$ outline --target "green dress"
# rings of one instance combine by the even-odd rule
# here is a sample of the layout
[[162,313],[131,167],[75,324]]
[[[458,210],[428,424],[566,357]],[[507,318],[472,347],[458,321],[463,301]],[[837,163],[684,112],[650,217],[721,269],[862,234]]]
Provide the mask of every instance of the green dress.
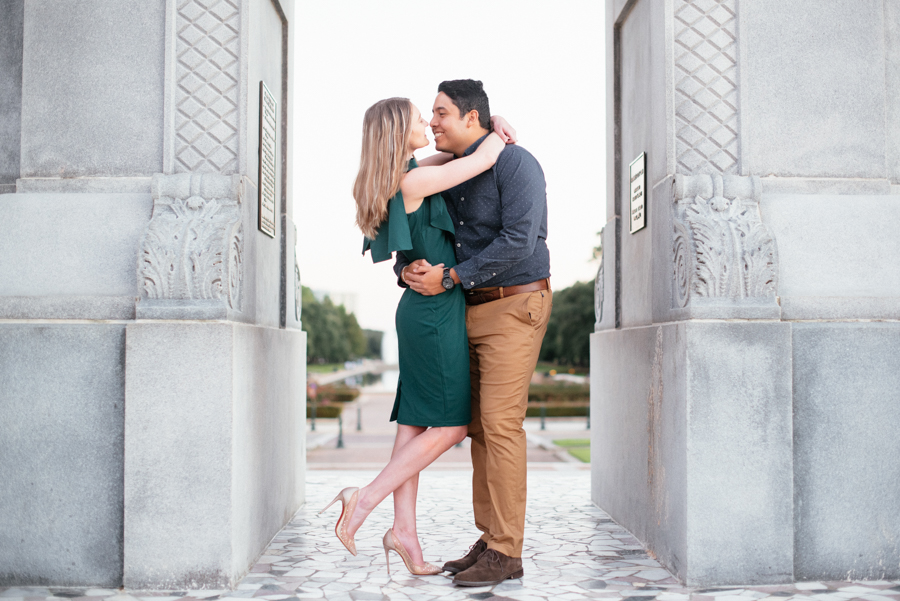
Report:
[[[396,312],[396,327],[398,338],[400,375],[391,420],[406,425],[433,427],[467,425],[471,420],[469,360],[468,343],[465,325],[465,302],[461,286],[455,286],[452,290],[432,296],[424,296],[410,289],[404,291]],[[402,195],[399,191],[389,202],[387,219],[380,226],[374,240],[365,239],[363,253],[370,249],[374,263],[392,258],[392,252],[399,250],[411,261],[423,258],[433,265],[443,263],[448,268],[456,265],[453,243],[454,227],[441,194],[428,196],[414,213],[406,214]],[[416,160],[411,159],[409,169],[417,168]]]

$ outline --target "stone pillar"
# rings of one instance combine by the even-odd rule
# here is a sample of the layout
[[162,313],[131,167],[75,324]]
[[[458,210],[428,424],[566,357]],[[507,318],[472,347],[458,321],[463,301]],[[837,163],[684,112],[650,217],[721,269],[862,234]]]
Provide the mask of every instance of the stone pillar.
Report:
[[[0,223],[0,408],[11,417],[0,424],[0,455],[14,460],[1,462],[0,584],[115,585],[141,589],[227,587],[236,583],[303,501],[305,468],[305,333],[301,331],[292,202],[286,166],[290,150],[293,3],[276,0],[169,0],[157,3],[111,0],[84,3],[3,1],[5,35],[0,48],[0,80],[17,84],[1,93],[21,98],[0,111],[0,128],[4,134],[20,122],[20,134],[0,136],[0,194]],[[260,217],[259,190],[262,186],[275,212]],[[266,119],[260,118],[261,81],[269,97]],[[268,136],[260,169],[260,123]]]
[[[900,419],[896,381],[900,359],[900,281],[893,266],[900,260],[900,247],[892,226],[900,215],[900,25],[900,0],[833,3],[719,0],[607,0],[608,177],[607,223],[602,232],[603,258],[596,285],[597,332],[592,335],[592,499],[645,542],[666,566],[691,585],[773,583],[810,579],[895,578],[900,574],[900,467],[887,459],[900,455],[900,443],[885,424]],[[631,160],[646,152],[646,227],[631,233]]]

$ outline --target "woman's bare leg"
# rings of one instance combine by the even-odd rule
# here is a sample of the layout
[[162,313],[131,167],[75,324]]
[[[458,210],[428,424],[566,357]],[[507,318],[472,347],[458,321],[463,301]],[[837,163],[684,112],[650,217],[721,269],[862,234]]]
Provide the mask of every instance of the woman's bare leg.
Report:
[[[438,427],[426,429],[413,426],[398,425],[398,432],[395,441],[395,448],[389,463],[370,484],[360,489],[356,508],[347,528],[348,535],[353,537],[366,518],[379,503],[430,464],[445,451],[465,438],[468,426]],[[409,514],[408,495],[412,492],[414,500],[417,486],[417,480],[409,491],[401,491],[401,503],[403,503],[404,518],[415,523],[414,502],[412,508],[413,513]],[[407,535],[400,541],[406,543]],[[400,440],[407,441],[399,446]],[[421,558],[421,549],[417,552]],[[413,561],[419,561],[413,556]]]
[[[413,562],[418,565],[422,565],[424,561],[420,544],[418,540],[416,524],[416,504],[419,473],[416,473],[393,491],[394,519],[392,527],[395,534],[409,554]],[[403,446],[426,429],[399,425],[392,454],[392,459]]]

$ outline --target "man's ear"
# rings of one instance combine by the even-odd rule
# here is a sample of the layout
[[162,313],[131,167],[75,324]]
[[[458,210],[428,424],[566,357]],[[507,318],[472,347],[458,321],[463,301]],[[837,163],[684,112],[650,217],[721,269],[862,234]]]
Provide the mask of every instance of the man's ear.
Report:
[[472,127],[480,127],[479,114],[477,110],[473,109],[466,114],[465,119],[466,122],[465,125],[467,128]]

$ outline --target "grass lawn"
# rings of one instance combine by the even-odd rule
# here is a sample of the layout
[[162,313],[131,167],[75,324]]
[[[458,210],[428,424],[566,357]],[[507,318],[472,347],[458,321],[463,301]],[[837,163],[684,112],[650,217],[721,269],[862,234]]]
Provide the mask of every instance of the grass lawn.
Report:
[[590,439],[560,439],[553,441],[555,445],[567,448],[578,447],[590,447]]
[[343,363],[327,363],[325,364],[307,364],[307,371],[313,373],[330,373],[335,371],[339,371],[345,368]]
[[553,441],[554,444],[567,449],[570,455],[585,463],[590,463],[590,439],[559,439]]
[[580,448],[573,448],[568,450],[569,454],[578,459],[584,463],[590,463],[590,447],[582,447]]

